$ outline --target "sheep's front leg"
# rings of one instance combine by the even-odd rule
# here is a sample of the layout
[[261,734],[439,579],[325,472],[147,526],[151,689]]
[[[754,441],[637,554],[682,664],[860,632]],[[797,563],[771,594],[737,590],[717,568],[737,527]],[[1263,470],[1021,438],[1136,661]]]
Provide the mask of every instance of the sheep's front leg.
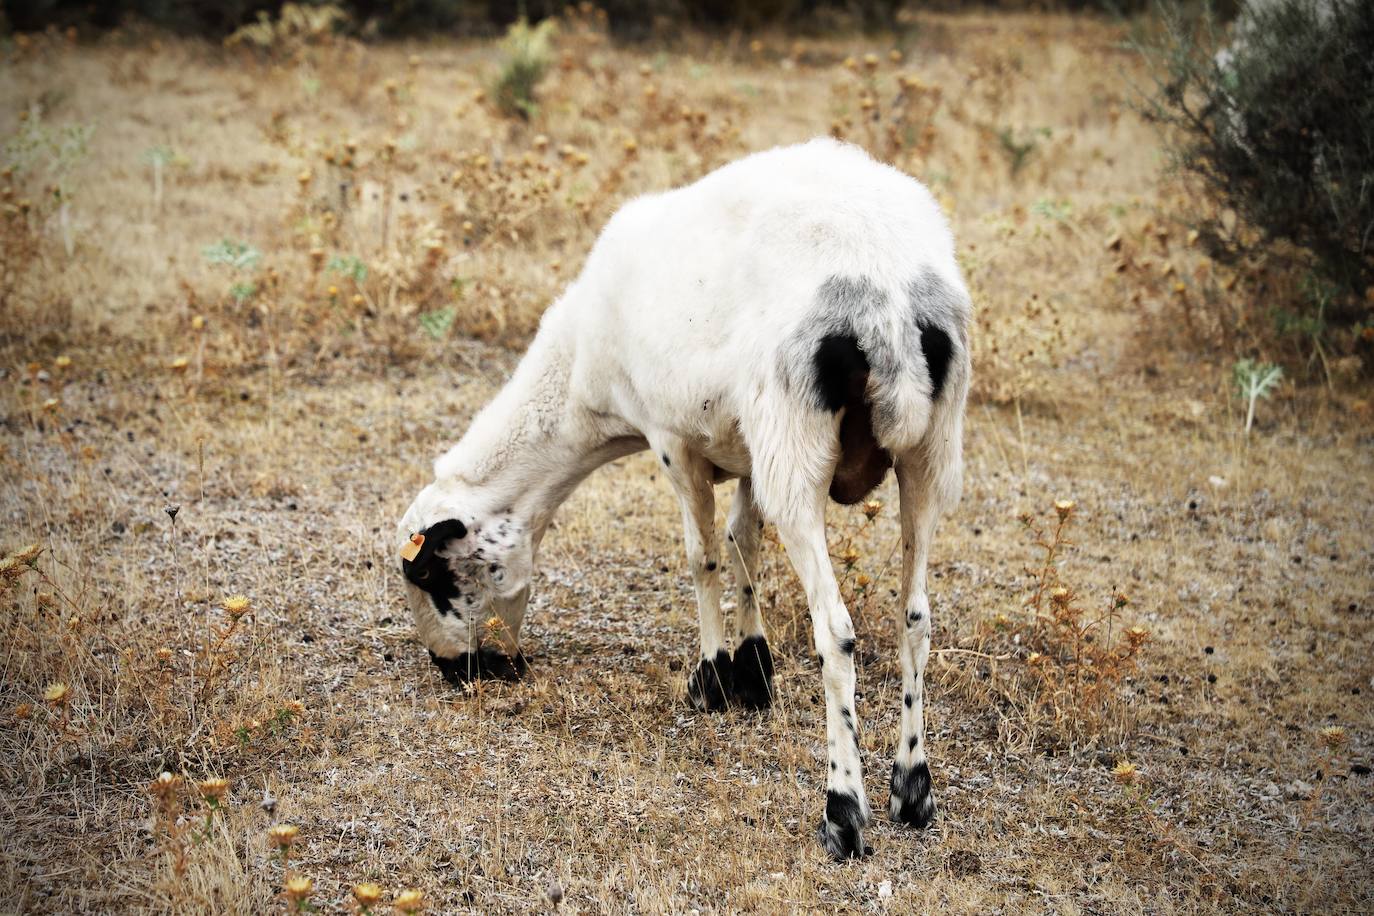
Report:
[[935,808],[925,744],[923,713],[924,672],[929,652],[931,629],[930,606],[926,589],[927,560],[930,543],[940,514],[930,476],[920,460],[903,458],[897,464],[903,549],[903,569],[899,651],[903,691],[898,742],[891,776],[890,815],[898,822],[923,828],[934,818]]
[[861,833],[871,817],[863,785],[855,702],[854,631],[851,619],[843,603],[826,546],[823,512],[818,507],[802,520],[777,524],[778,532],[807,595],[813,626],[813,638],[822,673],[825,694],[828,762],[827,790],[825,813],[818,830],[818,838],[834,859],[858,858],[868,852]]
[[723,710],[733,687],[732,659],[726,642],[721,604],[721,581],[714,513],[715,509],[711,464],[678,444],[659,444],[659,457],[681,503],[687,555],[697,601],[701,651],[699,663],[689,678],[687,691],[689,700],[695,708],[705,711]]
[[733,662],[734,688],[732,699],[741,706],[752,709],[764,709],[771,705],[774,667],[758,603],[754,578],[763,524],[762,518],[753,498],[751,481],[747,478],[741,478],[732,505],[728,523],[727,550],[735,573],[737,597],[735,652]]

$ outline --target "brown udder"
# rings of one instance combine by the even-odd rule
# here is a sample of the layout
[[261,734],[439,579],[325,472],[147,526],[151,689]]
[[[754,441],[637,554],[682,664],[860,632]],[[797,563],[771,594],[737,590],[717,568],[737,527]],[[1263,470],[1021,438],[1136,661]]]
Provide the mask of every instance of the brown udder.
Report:
[[840,455],[829,490],[830,497],[839,504],[850,505],[859,502],[880,484],[893,463],[890,453],[881,447],[875,439],[872,428],[872,409],[866,397],[868,372],[850,374],[846,399],[839,432]]

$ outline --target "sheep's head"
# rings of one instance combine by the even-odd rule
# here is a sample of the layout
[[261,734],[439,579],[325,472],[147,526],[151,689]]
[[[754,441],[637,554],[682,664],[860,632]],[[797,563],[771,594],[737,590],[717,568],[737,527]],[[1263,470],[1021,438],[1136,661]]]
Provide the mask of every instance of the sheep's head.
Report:
[[533,552],[529,530],[506,509],[491,511],[474,508],[478,502],[436,482],[421,492],[399,525],[401,568],[406,580],[407,597],[420,637],[448,681],[458,683],[479,676],[514,678],[523,673],[524,662],[517,645],[529,592]]

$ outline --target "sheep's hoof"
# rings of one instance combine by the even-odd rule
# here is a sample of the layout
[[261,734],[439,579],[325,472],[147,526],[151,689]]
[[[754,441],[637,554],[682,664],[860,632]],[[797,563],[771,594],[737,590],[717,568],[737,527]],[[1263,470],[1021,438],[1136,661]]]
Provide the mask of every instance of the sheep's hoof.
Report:
[[828,790],[825,814],[818,828],[817,838],[833,860],[841,861],[863,857],[872,854],[872,848],[864,844],[862,832],[868,821],[868,815],[863,806],[852,793]]
[[774,667],[768,643],[762,635],[747,637],[736,650],[733,661],[733,681],[729,698],[740,707],[753,710],[767,709],[772,703],[772,683]]
[[687,697],[692,706],[699,711],[720,711],[726,708],[733,682],[733,666],[729,654],[722,650],[717,652],[714,660],[702,659],[689,678],[687,688]]
[[923,760],[912,766],[894,763],[891,778],[889,811],[893,820],[912,827],[923,828],[929,825],[935,816],[936,808],[931,787],[931,778],[927,762]]
[[517,651],[514,657],[491,648],[483,647],[477,652],[462,653],[455,658],[442,658],[431,651],[429,655],[432,661],[440,670],[445,680],[454,686],[461,686],[471,681],[484,679],[489,680],[518,681],[528,671],[528,665],[523,653]]

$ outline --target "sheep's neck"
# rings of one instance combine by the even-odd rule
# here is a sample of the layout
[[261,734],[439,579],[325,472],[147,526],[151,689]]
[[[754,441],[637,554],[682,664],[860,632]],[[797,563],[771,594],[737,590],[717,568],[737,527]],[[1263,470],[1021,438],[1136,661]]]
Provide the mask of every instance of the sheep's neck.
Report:
[[602,464],[646,447],[643,440],[598,423],[570,387],[575,355],[566,336],[556,335],[545,325],[506,386],[479,415],[455,450],[455,472],[469,484],[490,494],[496,502],[508,504],[537,531],[542,532],[556,510],[582,480]]

